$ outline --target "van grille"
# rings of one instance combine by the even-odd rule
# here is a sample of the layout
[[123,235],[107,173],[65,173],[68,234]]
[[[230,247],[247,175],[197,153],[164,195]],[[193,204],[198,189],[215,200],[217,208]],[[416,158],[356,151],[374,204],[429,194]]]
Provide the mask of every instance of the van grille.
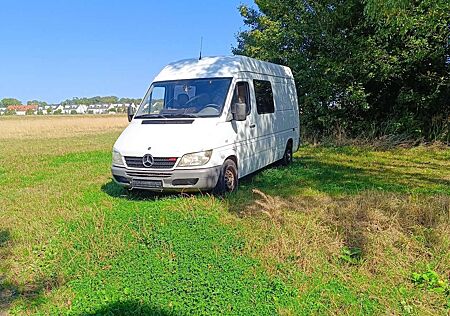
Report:
[[126,174],[131,177],[142,178],[167,178],[171,177],[172,174],[171,173],[163,172],[157,172],[139,171],[127,171]]
[[142,157],[138,157],[124,156],[125,160],[128,167],[134,168],[155,169],[169,169],[173,168],[178,158],[158,157],[154,157],[154,161],[152,166],[147,168],[143,164],[143,159]]

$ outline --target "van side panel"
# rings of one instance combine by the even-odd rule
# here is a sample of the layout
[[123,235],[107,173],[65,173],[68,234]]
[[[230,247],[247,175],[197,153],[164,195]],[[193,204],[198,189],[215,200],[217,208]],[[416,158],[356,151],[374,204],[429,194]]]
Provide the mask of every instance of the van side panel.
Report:
[[290,79],[284,79],[276,78],[274,82],[274,88],[277,92],[277,97],[275,97],[275,106],[276,110],[274,120],[274,126],[276,126],[278,135],[276,145],[277,145],[276,152],[276,160],[280,159],[283,157],[286,146],[289,139],[292,139],[293,143],[293,150],[296,151],[299,145],[299,118],[297,97],[294,80]]
[[[249,123],[256,126],[255,131],[248,132],[247,135],[253,139],[254,147],[252,159],[252,168],[248,172],[253,172],[266,166],[282,158],[289,139],[292,139],[294,151],[298,148],[299,140],[299,123],[297,97],[293,79],[284,78],[261,74],[247,73],[249,78],[252,107],[252,115],[248,117]],[[275,109],[274,113],[257,114],[255,90],[253,83],[254,79],[259,80],[269,81],[272,87]]]

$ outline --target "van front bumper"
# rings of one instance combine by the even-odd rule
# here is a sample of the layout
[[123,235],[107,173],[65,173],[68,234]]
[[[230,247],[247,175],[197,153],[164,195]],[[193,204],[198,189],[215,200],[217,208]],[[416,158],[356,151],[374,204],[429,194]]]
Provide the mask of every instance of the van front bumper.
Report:
[[133,182],[146,181],[151,181],[155,183],[161,182],[163,186],[153,188],[143,187],[139,186],[134,188],[156,191],[193,191],[213,189],[216,185],[220,174],[221,166],[207,168],[191,169],[157,170],[159,169],[133,169],[122,167],[112,166],[111,168],[113,179],[117,184],[129,189],[133,189]]

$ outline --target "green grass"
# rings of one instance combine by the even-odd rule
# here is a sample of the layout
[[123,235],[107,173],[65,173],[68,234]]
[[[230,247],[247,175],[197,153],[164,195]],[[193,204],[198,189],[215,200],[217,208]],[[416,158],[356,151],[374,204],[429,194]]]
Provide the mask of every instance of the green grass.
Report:
[[415,148],[407,150],[398,150],[383,152],[373,151],[362,148],[349,147],[325,148],[304,147],[298,154],[293,167],[288,169],[278,169],[270,168],[256,177],[252,184],[262,187],[269,193],[287,197],[294,195],[312,193],[323,193],[335,196],[337,195],[356,194],[365,190],[377,190],[385,192],[391,192],[415,194],[445,194],[450,195],[450,175],[449,167],[450,155],[449,151],[429,148]]
[[[110,150],[118,132],[50,139],[8,139],[2,142],[0,153],[0,308],[12,314],[59,314],[82,315],[105,314],[153,314],[162,315],[195,314],[288,315],[333,314],[366,315],[385,314],[448,314],[450,304],[448,295],[418,286],[411,280],[413,273],[424,273],[432,269],[443,280],[450,274],[450,150],[430,147],[381,151],[355,147],[302,147],[290,168],[268,168],[242,181],[240,191],[221,200],[205,195],[185,196],[142,194],[128,194],[110,180]],[[356,260],[352,251],[359,253]]]

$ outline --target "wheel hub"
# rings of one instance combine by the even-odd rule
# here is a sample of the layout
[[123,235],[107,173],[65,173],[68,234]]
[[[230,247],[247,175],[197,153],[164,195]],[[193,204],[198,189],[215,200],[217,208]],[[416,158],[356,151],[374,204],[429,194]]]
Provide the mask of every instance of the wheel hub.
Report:
[[228,190],[230,191],[234,189],[235,179],[234,173],[229,169],[228,168],[225,172],[225,183]]

